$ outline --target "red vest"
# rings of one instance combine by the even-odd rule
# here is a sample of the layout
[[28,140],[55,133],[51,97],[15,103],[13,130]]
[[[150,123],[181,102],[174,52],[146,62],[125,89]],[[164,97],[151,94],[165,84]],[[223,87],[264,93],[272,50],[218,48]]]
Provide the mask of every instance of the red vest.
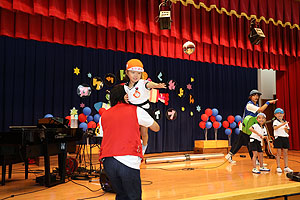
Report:
[[143,158],[142,150],[142,146],[140,137],[140,133],[136,109],[137,111],[137,106],[122,103],[118,103],[118,104],[109,109],[102,114],[101,119],[101,123],[103,131],[103,138],[100,150],[100,155],[99,159],[106,157],[118,156],[129,155],[138,156]]

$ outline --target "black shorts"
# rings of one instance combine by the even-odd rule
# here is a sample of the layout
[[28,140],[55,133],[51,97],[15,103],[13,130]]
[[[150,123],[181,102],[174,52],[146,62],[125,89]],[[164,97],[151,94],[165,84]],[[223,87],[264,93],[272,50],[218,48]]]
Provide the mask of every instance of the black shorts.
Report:
[[279,149],[283,148],[284,149],[289,149],[290,147],[289,138],[287,137],[280,137],[279,135],[279,137],[275,139],[274,144],[274,148],[278,148]]
[[[255,139],[251,138],[250,139],[250,148],[249,148],[251,151],[264,152],[262,151],[261,142]],[[255,141],[252,141],[253,140]]]

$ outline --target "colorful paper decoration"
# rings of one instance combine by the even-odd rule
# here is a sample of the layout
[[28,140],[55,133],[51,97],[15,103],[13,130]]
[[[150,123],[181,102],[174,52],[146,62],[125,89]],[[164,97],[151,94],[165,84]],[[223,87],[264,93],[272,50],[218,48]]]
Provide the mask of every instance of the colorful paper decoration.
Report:
[[189,102],[190,104],[194,104],[194,100],[195,101],[191,93],[189,96]]
[[94,108],[95,108],[98,113],[99,111],[99,109],[102,108],[103,102],[98,102],[94,104]]
[[168,85],[169,90],[175,90],[176,84],[177,83],[173,80],[170,80],[168,84],[169,86]]
[[93,89],[98,91],[102,89],[104,85],[103,82],[103,80],[99,77],[93,77],[91,80],[90,84]]
[[181,87],[177,88],[177,94],[180,98],[184,98],[185,96],[185,89]]
[[194,78],[192,76],[191,78],[191,82],[194,82]]
[[77,66],[75,69],[74,67],[74,75],[75,73],[78,77],[79,72],[80,74],[80,70]]
[[197,104],[196,109],[199,113],[201,111],[201,107],[198,105]]
[[192,89],[192,85],[191,84],[187,84],[187,89],[190,90]]
[[166,113],[166,118],[169,120],[175,120],[177,117],[177,113],[175,109],[173,108],[169,108]]
[[81,108],[84,108],[85,106],[84,102],[83,104],[82,102],[80,105]]
[[115,85],[116,83],[116,76],[114,74],[110,73],[109,73],[105,75],[104,81],[105,85],[108,85],[106,86],[111,87]]
[[161,117],[161,111],[158,109],[156,109],[154,110],[155,120],[159,120]]
[[78,115],[78,111],[74,106],[70,111],[70,115]]
[[182,112],[186,111],[185,110],[185,107],[181,107]]
[[126,75],[125,70],[120,70],[117,72],[117,76],[118,80],[122,82],[124,79]]
[[92,78],[92,74],[90,73],[87,74],[88,78]]
[[166,83],[167,82],[167,78],[165,74],[164,73],[160,71],[160,72],[157,73],[156,77],[157,81],[155,82],[160,83]]
[[92,90],[90,86],[86,84],[81,84],[83,85],[79,85],[77,88],[77,94],[81,97],[87,97],[91,95],[91,92]]

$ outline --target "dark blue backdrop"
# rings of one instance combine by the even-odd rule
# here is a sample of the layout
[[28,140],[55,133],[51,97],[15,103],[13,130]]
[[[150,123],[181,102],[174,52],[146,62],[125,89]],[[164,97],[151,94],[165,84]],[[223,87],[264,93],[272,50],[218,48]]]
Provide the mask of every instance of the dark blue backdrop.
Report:
[[[92,108],[95,102],[105,101],[105,90],[110,89],[106,86],[98,92],[93,91],[90,97],[82,99],[76,93],[77,85],[84,83],[89,84],[90,80],[87,76],[88,72],[103,79],[106,73],[116,73],[121,69],[125,68],[126,61],[132,58],[137,58],[141,59],[149,76],[155,81],[156,74],[160,71],[164,72],[168,78],[176,81],[180,86],[185,87],[193,76],[194,80],[190,93],[195,97],[195,104],[190,106],[188,96],[180,100],[174,91],[162,90],[160,92],[169,92],[170,96],[169,106],[165,106],[161,103],[156,104],[152,107],[161,109],[163,116],[159,121],[162,130],[157,133],[149,132],[149,145],[148,152],[181,151],[192,150],[196,139],[204,138],[203,130],[199,128],[200,116],[206,108],[217,108],[224,119],[229,115],[242,114],[250,90],[257,87],[257,70],[253,69],[204,63],[191,61],[113,51],[63,45],[4,37],[0,37],[0,88],[1,92],[0,103],[0,131],[7,130],[9,125],[35,125],[38,119],[48,113],[62,117],[69,115],[71,107],[75,107],[82,112],[79,106],[81,102]],[[164,117],[167,109],[172,107],[178,111],[178,118],[174,121],[169,121]],[[223,128],[218,131],[218,139],[227,139]],[[80,73],[77,77],[72,70],[76,67],[80,68]],[[214,139],[213,130],[209,130],[208,139]],[[200,113],[195,110],[198,103],[202,109]],[[194,111],[194,117],[189,116],[190,111]],[[182,106],[187,110],[181,111]],[[97,111],[93,109],[93,115]],[[233,140],[237,137],[233,134]]]

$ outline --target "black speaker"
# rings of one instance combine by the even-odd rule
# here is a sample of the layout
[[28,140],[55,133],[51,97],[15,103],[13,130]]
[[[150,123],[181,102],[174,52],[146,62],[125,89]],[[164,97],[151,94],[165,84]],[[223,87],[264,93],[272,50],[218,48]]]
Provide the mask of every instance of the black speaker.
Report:
[[300,172],[290,172],[286,174],[287,177],[294,181],[300,182]]
[[113,189],[109,179],[104,169],[101,169],[100,174],[100,179],[99,179],[101,187],[103,191],[112,193],[116,193]]

